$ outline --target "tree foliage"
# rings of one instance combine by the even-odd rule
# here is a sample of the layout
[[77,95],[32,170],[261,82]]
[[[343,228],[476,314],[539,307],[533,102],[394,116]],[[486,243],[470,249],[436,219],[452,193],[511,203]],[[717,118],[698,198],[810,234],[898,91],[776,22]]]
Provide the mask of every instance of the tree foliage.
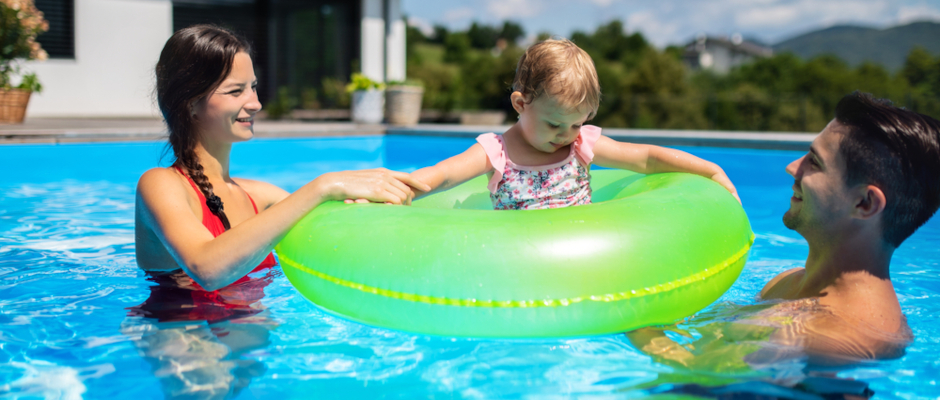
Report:
[[[593,123],[605,127],[782,131],[820,131],[833,116],[836,103],[846,94],[858,90],[893,100],[897,105],[940,118],[940,59],[922,48],[916,48],[910,52],[902,69],[894,75],[881,65],[868,62],[854,68],[836,56],[824,55],[805,60],[791,53],[782,53],[740,66],[725,75],[689,70],[681,59],[683,48],[675,47],[659,50],[651,46],[641,33],[627,33],[621,21],[612,21],[591,33],[575,32],[570,38],[591,56],[595,63],[602,90],[602,102]],[[409,38],[408,76],[426,82],[425,107],[443,110],[466,109],[502,109],[513,115],[508,99],[517,60],[524,50],[515,43],[525,34],[517,24],[507,21],[501,28],[475,23],[466,31],[452,32],[437,26],[433,37]],[[507,47],[501,49],[496,46],[498,39],[506,39]],[[544,39],[550,35],[543,33],[538,36]]]

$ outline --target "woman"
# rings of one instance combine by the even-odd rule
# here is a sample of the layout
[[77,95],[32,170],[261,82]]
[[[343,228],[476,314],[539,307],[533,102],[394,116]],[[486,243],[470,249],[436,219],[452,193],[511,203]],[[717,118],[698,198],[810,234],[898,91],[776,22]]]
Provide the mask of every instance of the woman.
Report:
[[352,199],[399,204],[409,203],[414,194],[411,187],[423,189],[428,187],[404,173],[385,170],[349,171],[323,174],[291,194],[269,183],[229,177],[229,162],[232,144],[250,139],[253,135],[253,118],[262,109],[256,91],[256,81],[247,43],[229,31],[214,26],[198,25],[177,31],[166,43],[156,68],[158,104],[169,128],[169,141],[176,159],[172,167],[150,169],[140,178],[137,189],[136,224],[136,254],[139,267],[151,272],[182,270],[197,288],[212,291],[225,287],[254,270],[268,268],[275,263],[270,251],[298,220],[324,201]]

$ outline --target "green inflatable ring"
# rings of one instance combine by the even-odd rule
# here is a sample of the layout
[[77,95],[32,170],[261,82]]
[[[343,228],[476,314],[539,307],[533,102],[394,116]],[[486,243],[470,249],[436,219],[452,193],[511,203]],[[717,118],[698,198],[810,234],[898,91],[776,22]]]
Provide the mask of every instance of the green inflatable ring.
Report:
[[645,175],[619,170],[592,171],[593,205],[530,211],[492,211],[485,176],[416,202],[412,207],[332,202],[319,206],[297,224],[275,248],[287,279],[308,299],[329,312],[358,322],[405,331],[442,336],[514,338],[567,337],[618,333],[648,325],[670,323],[693,314],[719,298],[739,276],[754,238],[748,220],[739,203],[722,186],[699,176],[676,173]]

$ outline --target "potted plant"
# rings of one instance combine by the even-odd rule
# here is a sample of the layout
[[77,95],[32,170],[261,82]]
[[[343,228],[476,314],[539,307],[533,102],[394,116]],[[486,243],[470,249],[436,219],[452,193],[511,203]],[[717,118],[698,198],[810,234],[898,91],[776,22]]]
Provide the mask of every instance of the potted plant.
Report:
[[402,82],[390,82],[386,92],[386,114],[389,125],[410,126],[417,124],[420,118],[421,106],[424,91],[423,86],[420,81],[408,79]]
[[346,87],[347,92],[352,93],[351,110],[351,118],[353,122],[358,123],[378,124],[382,122],[384,109],[384,83],[374,81],[364,75],[359,73],[354,73],[351,78],[351,82]]
[[21,123],[24,119],[27,103],[32,92],[39,92],[42,88],[35,74],[31,73],[20,76],[20,82],[14,86],[13,77],[20,74],[20,62],[24,60],[45,60],[48,56],[35,39],[40,34],[48,30],[48,22],[43,18],[43,14],[35,6],[33,0],[0,0],[0,123]]

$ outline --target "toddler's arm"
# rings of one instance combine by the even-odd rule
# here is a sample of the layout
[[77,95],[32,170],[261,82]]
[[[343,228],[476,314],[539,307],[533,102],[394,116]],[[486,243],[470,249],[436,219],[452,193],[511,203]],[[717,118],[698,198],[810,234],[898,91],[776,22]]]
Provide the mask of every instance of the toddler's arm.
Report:
[[430,186],[430,191],[425,192],[414,188],[416,198],[432,193],[449,189],[475,177],[482,175],[493,168],[482,146],[477,142],[463,153],[442,161],[436,165],[420,169],[410,174],[414,178]]
[[632,143],[618,142],[608,137],[601,135],[594,148],[594,163],[604,167],[624,169],[646,174],[668,172],[687,172],[710,178],[725,187],[740,202],[736,189],[724,172],[717,164],[707,161],[682,151],[658,146]]

